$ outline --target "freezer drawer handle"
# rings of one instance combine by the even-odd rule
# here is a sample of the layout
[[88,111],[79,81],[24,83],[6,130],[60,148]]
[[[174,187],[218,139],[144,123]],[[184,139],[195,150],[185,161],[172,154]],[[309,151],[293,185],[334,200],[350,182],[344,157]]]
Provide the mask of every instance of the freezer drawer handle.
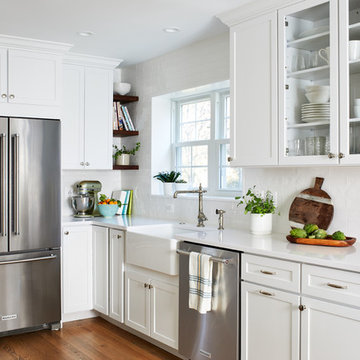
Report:
[[57,255],[53,254],[52,254],[49,256],[41,257],[24,259],[18,260],[13,260],[0,262],[0,265],[4,265],[20,263],[32,262],[46,260],[52,260],[57,258]]
[[[210,260],[214,262],[221,263],[227,265],[231,263],[231,260],[229,259],[225,259],[217,257],[211,257]],[[185,251],[178,249],[176,250],[177,254],[182,255],[190,255],[190,252]]]
[[13,211],[14,227],[13,231],[15,235],[20,235],[19,222],[19,203],[20,205],[19,196],[19,134],[15,134],[13,135],[14,145],[14,155],[13,159],[14,163],[14,185],[13,189],[14,193],[14,202],[13,206],[14,210]]
[[0,134],[1,146],[1,169],[0,167],[1,173],[1,211],[0,232],[0,236],[6,236],[6,175],[6,136],[5,132]]

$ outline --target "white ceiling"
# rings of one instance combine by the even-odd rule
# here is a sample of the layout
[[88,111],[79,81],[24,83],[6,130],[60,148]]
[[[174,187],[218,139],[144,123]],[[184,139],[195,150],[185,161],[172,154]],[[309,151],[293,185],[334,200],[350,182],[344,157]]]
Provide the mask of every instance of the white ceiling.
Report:
[[[72,51],[88,54],[125,59],[124,64],[133,64],[152,58],[199,40],[207,38],[226,31],[227,27],[214,16],[223,12],[237,7],[251,0],[0,0],[0,34],[28,37],[38,39],[71,43],[75,45]],[[162,31],[166,27],[177,27],[181,29],[179,33],[169,34]],[[76,34],[80,31],[93,31],[96,35],[86,38]]]

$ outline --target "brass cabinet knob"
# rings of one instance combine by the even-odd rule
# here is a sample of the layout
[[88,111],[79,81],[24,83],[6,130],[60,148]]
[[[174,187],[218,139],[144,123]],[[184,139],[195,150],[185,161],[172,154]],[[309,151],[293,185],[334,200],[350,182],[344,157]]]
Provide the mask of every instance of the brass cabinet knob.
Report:
[[84,162],[80,162],[80,165],[83,166],[84,166]]
[[64,233],[65,235],[69,235],[69,231],[65,231]]
[[231,157],[229,157],[227,158],[228,162],[234,161],[233,160],[233,158]]
[[336,157],[336,155],[332,153],[328,153],[328,158],[331,159]]
[[91,164],[89,162],[85,162],[85,166],[89,166]]
[[340,158],[338,159],[341,159],[345,157],[345,154],[343,153],[339,153],[338,157]]
[[299,305],[299,310],[302,311],[306,310],[306,306],[304,305]]
[[150,284],[148,285],[149,289],[152,289],[153,287],[154,286]]
[[121,235],[117,235],[117,239],[121,239],[123,237]]

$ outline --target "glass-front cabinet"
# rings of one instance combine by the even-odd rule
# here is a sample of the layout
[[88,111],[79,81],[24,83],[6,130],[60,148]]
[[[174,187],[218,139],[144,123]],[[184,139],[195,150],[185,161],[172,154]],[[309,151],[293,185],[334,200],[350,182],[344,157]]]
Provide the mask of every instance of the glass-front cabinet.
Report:
[[337,0],[323,1],[308,0],[279,11],[279,92],[279,120],[280,140],[279,163],[284,165],[289,164],[335,164],[339,162],[339,148],[338,67],[339,62],[338,53],[338,5]]
[[339,3],[339,44],[340,64],[339,68],[340,80],[340,97],[339,101],[340,107],[340,150],[342,159],[341,163],[350,164],[360,164],[360,0],[341,0]]

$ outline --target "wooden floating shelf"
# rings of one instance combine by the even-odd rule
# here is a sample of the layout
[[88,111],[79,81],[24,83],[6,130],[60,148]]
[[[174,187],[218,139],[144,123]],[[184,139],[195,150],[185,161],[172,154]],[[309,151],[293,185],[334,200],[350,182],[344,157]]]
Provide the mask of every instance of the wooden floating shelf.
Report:
[[118,130],[113,130],[113,137],[126,137],[135,136],[139,135],[139,131],[134,131]]
[[139,168],[139,166],[137,165],[113,165],[113,170],[138,170]]
[[119,95],[114,94],[113,97],[113,101],[117,101],[123,104],[128,103],[135,102],[139,101],[139,97],[137,96]]

